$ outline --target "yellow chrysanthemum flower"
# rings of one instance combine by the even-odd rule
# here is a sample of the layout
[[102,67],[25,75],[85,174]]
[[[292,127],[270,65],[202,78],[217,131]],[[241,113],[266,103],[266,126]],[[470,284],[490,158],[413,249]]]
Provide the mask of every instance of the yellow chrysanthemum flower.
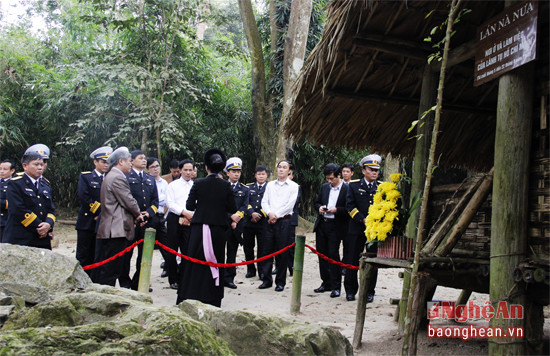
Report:
[[390,178],[393,183],[397,183],[401,180],[402,174],[390,174]]

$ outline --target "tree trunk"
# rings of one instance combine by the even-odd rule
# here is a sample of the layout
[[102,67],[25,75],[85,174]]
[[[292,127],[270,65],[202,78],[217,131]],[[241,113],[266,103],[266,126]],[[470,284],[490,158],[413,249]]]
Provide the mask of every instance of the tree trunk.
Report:
[[261,41],[253,10],[252,5],[250,0],[238,0],[240,12],[249,48],[251,53],[252,73],[252,114],[254,143],[256,150],[257,164],[265,164],[269,167],[273,167],[272,161],[275,156],[276,140],[276,128],[274,123],[270,105],[266,95],[266,81],[264,60]]
[[292,144],[291,140],[284,135],[284,130],[287,122],[287,118],[295,98],[294,86],[304,62],[307,40],[312,9],[312,0],[292,0],[288,29],[285,39],[283,67],[283,103],[282,114],[278,130],[277,161],[287,158],[287,152]]

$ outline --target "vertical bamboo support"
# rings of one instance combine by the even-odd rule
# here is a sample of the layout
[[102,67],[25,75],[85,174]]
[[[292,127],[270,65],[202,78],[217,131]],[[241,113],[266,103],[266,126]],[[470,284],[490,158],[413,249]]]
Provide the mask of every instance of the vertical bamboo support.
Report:
[[353,347],[357,349],[361,347],[361,342],[365,319],[366,311],[367,297],[368,293],[367,292],[370,285],[373,265],[365,262],[365,257],[362,257],[360,261],[359,291],[357,301],[357,307],[356,318],[353,342]]
[[143,245],[143,250],[139,280],[138,287],[138,292],[148,293],[149,289],[151,271],[153,250],[154,250],[155,233],[155,229],[146,229]]
[[296,242],[294,259],[293,276],[292,294],[290,310],[292,314],[300,313],[301,301],[302,280],[303,276],[303,267],[305,244],[305,235],[297,235],[295,241]]
[[[525,257],[527,247],[528,215],[528,187],[529,161],[534,99],[534,64],[530,63],[505,74],[499,78],[495,142],[494,173],[492,199],[490,262],[490,301],[504,301],[508,303],[524,305],[524,310],[531,309],[526,304],[525,287],[523,282],[516,283],[513,278],[513,271]],[[489,355],[519,355],[527,353],[525,342],[531,336],[527,334],[524,338],[509,338],[504,342],[500,339],[489,340]],[[522,319],[491,318],[490,327],[500,327],[505,330],[509,327],[524,327],[529,321]],[[515,1],[505,1],[506,6],[510,6]]]
[[401,299],[399,303],[398,322],[398,332],[403,335],[404,329],[406,313],[407,301],[409,297],[410,293],[410,287],[411,269],[408,268],[404,270],[403,284],[402,293]]

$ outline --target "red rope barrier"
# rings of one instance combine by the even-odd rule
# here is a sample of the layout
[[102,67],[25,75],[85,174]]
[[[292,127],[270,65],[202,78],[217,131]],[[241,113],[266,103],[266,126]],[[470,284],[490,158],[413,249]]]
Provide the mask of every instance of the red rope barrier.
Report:
[[344,268],[357,270],[360,268],[357,266],[351,265],[342,263],[334,260],[320,253],[314,248],[310,246],[307,244],[304,245],[311,250],[314,254],[316,254],[323,259],[329,262],[337,265],[341,267],[346,267]]
[[101,266],[127,253],[142,242],[145,240],[141,239],[113,256],[103,261],[99,262],[89,265],[83,267],[84,270],[93,269]]
[[247,261],[236,263],[232,263],[226,264],[209,262],[196,259],[182,254],[168,247],[157,241],[155,241],[155,245],[156,244],[165,250],[180,257],[192,262],[210,266],[211,267],[233,267],[252,264],[258,262],[260,262],[273,257],[286,251],[296,244],[294,243],[280,250],[273,253],[251,261]]

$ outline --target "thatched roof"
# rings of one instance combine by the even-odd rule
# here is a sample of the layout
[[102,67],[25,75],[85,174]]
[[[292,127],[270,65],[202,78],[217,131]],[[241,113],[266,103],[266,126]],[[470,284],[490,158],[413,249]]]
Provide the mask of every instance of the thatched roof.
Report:
[[[433,27],[441,25],[448,14],[449,1],[411,1],[335,0],[329,6],[329,13],[321,41],[308,57],[296,86],[297,96],[285,131],[296,139],[309,139],[318,144],[359,148],[369,148],[378,153],[412,158],[414,154],[415,140],[408,131],[413,121],[417,120],[422,78],[428,55],[435,50],[425,40]],[[447,69],[443,109],[437,153],[440,165],[465,167],[475,170],[489,170],[493,161],[498,79],[473,88],[474,59],[472,52],[477,27],[504,9],[504,1],[465,1],[462,8],[473,9],[455,26],[456,32],[451,41],[451,49],[464,51],[468,59]],[[547,6],[540,4],[539,13],[548,12]],[[546,71],[543,77],[548,77],[547,56],[544,60]],[[539,30],[539,38],[547,37],[545,32]],[[437,64],[432,70],[438,74]],[[434,9],[430,18],[425,16]],[[444,28],[437,33],[444,35]]]

